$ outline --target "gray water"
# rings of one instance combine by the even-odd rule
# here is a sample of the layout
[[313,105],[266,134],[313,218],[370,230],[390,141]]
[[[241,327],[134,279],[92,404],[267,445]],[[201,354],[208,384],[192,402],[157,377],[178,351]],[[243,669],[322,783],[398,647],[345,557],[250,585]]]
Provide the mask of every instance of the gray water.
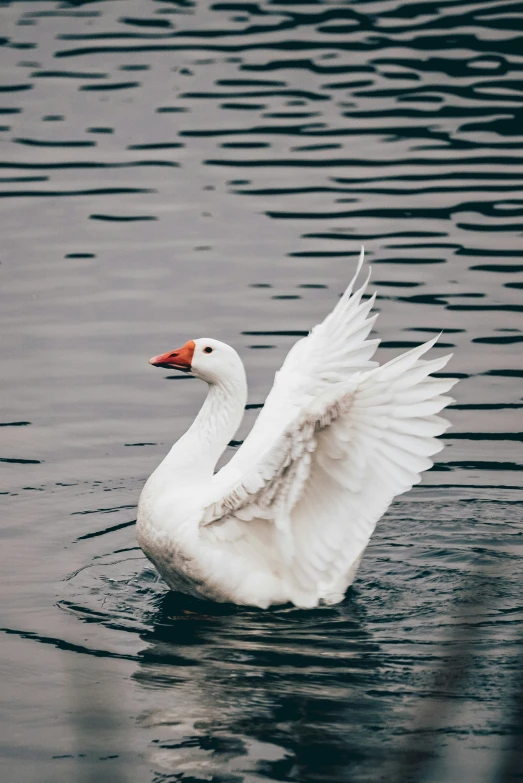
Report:
[[[2,709],[0,743],[3,781],[214,781],[225,783],[273,781],[484,783],[521,780],[521,681],[523,617],[521,584],[522,262],[523,15],[517,2],[217,2],[121,0],[55,2],[3,2],[0,11],[3,63],[0,88],[1,168],[2,465]],[[397,500],[376,530],[354,586],[341,605],[309,612],[283,608],[263,612],[196,602],[167,592],[134,543],[135,508],[142,483],[194,418],[206,390],[198,381],[150,369],[147,359],[197,336],[214,336],[235,345],[246,364],[250,387],[248,411],[236,440],[245,437],[289,347],[329,311],[351,276],[362,241],[374,270],[381,362],[445,329],[435,356],[454,351],[449,373],[460,376],[445,449],[421,486]]]

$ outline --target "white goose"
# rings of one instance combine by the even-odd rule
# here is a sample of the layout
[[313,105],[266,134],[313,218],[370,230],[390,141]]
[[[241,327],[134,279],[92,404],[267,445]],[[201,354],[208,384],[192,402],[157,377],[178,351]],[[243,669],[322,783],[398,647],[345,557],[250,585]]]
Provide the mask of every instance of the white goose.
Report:
[[457,380],[429,377],[444,367],[451,356],[426,361],[419,358],[435,344],[436,338],[380,366],[371,359],[380,340],[367,338],[378,315],[368,317],[376,296],[361,302],[369,279],[352,295],[352,289],[363,262],[363,247],[355,277],[331,314],[290,350],[250,434],[226,466],[214,475],[215,464],[240,424],[248,392],[243,364],[233,347],[213,339],[201,338],[187,342],[181,349],[152,358],[150,364],[191,372],[209,384],[208,396],[193,424],[146,482],[139,501],[137,532],[139,544],[170,588],[208,599],[260,607],[290,602],[304,608],[339,602],[353,580],[373,530],[395,496],[405,492],[421,480],[420,474],[432,465],[430,457],[444,447],[435,438],[447,429],[449,423],[436,415],[452,400],[445,395]]

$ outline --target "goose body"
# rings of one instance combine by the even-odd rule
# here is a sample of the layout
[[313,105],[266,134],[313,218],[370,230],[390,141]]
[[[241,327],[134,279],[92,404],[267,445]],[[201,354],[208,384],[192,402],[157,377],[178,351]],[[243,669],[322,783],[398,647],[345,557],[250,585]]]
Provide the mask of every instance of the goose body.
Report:
[[206,599],[262,607],[290,602],[302,608],[340,601],[354,578],[374,527],[395,496],[404,493],[421,480],[421,473],[432,465],[431,457],[444,446],[436,438],[448,428],[448,422],[437,415],[452,399],[446,396],[456,380],[431,376],[445,366],[450,356],[429,360],[422,359],[437,338],[411,350],[381,366],[371,359],[380,340],[367,338],[377,317],[369,315],[376,295],[362,302],[369,279],[353,294],[353,288],[363,262],[363,249],[355,277],[333,311],[289,352],[251,433],[226,466],[214,474],[216,463],[240,424],[248,395],[243,362],[233,348],[215,339],[198,338],[176,351],[150,359],[152,364],[191,372],[209,384],[208,395],[196,419],[149,478],[140,496],[137,524],[138,542],[170,588]]

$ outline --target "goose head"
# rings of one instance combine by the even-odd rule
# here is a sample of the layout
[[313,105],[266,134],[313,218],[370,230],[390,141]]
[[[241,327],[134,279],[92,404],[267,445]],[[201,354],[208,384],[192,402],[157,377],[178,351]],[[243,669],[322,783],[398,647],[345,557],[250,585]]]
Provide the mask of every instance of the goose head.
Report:
[[190,372],[197,377],[212,385],[225,383],[243,376],[244,370],[240,357],[234,349],[227,344],[212,338],[199,338],[186,342],[181,348],[150,358],[149,363],[154,366],[178,370],[186,373]]

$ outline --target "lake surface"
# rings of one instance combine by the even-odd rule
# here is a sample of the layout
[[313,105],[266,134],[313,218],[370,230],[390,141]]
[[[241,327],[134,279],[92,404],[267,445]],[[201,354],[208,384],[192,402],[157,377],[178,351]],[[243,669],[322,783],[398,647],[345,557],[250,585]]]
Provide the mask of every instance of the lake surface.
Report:
[[[3,711],[0,721],[2,781],[61,783],[67,781],[161,781],[386,783],[504,783],[522,779],[521,690],[523,617],[521,491],[522,437],[523,27],[520,2],[217,2],[121,0],[54,2],[2,2],[0,7],[3,64],[0,87],[1,302],[4,395],[0,422],[3,502],[1,562]],[[445,448],[420,487],[398,500],[378,526],[354,585],[341,605],[308,612],[283,607],[266,612],[200,603],[167,592],[134,543],[135,506],[144,481],[192,420],[205,394],[203,384],[150,369],[147,359],[197,336],[214,336],[235,345],[247,365],[250,403],[237,440],[245,437],[291,344],[329,312],[352,275],[361,243],[365,244],[378,297],[381,362],[445,329],[435,356],[454,350],[449,372],[460,377]]]

